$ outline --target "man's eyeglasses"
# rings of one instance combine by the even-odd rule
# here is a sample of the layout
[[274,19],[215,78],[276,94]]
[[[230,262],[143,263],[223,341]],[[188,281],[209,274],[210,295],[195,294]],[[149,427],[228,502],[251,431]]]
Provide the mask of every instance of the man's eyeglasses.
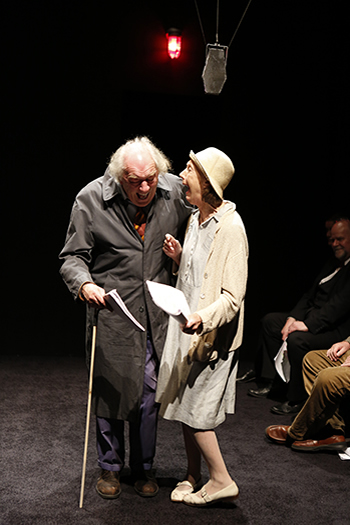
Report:
[[157,182],[157,175],[156,173],[145,179],[142,179],[138,177],[131,175],[127,175],[127,173],[124,177],[124,180],[134,187],[136,187],[140,186],[143,182],[148,182],[146,183],[150,186]]

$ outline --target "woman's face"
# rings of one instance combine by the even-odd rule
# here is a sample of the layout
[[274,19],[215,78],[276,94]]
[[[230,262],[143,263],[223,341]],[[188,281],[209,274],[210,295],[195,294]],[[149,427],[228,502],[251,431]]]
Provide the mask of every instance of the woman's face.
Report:
[[187,164],[185,169],[180,173],[183,183],[188,188],[186,192],[186,198],[189,203],[198,207],[202,204],[202,195],[203,189],[208,183],[208,182],[196,167],[192,160],[189,160]]

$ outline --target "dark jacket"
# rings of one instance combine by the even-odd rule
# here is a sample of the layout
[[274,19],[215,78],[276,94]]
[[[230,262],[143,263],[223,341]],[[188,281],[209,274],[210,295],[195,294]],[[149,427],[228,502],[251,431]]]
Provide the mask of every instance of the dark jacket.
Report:
[[333,259],[325,265],[309,290],[303,296],[290,313],[289,315],[305,323],[312,335],[331,331],[337,328],[345,339],[350,332],[350,263],[341,268],[333,278],[321,285],[318,284],[322,279],[332,274],[336,268],[336,261]]
[[[147,279],[171,285],[171,260],[164,255],[162,248],[165,234],[169,233],[177,237],[180,229],[191,212],[185,198],[181,179],[175,175],[165,174],[160,175],[156,194],[148,214],[144,242],[140,238],[127,214],[121,187],[107,171],[104,176],[88,184],[77,196],[73,207],[65,245],[60,255],[64,262],[59,272],[75,299],[83,282],[91,281],[108,291],[115,288],[135,318],[146,328],[146,332],[137,332],[117,315],[105,310],[100,311],[98,318],[94,372],[93,407],[97,416],[133,421],[137,418],[142,393],[146,350],[147,329],[151,334],[155,350],[159,359],[162,352],[167,326],[167,315],[153,303],[145,284]],[[92,309],[87,307],[86,339],[87,357],[89,363],[91,344]]]

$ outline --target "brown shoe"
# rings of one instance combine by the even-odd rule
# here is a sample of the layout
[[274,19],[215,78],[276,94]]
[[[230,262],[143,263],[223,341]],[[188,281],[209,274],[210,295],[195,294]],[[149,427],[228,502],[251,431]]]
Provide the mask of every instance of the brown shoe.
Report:
[[288,432],[289,426],[283,425],[273,425],[268,427],[265,429],[265,433],[266,437],[275,443],[280,444],[288,444],[293,440],[289,437]]
[[134,489],[140,496],[145,497],[152,497],[156,496],[159,491],[159,487],[155,478],[152,470],[148,470],[137,474],[136,477],[137,479],[134,485]]
[[99,478],[96,485],[96,490],[99,495],[103,498],[108,499],[113,499],[118,498],[121,492],[120,479],[120,473],[115,471],[102,470]]
[[333,451],[338,452],[344,451],[347,447],[347,443],[343,435],[334,435],[326,439],[320,440],[314,440],[310,439],[301,441],[296,441],[290,446],[293,450],[309,452],[315,452],[325,450]]

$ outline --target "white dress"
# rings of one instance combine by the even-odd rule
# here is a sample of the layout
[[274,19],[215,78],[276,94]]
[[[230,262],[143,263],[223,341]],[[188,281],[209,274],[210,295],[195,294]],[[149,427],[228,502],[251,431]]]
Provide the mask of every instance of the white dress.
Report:
[[[159,370],[156,400],[160,405],[160,415],[166,419],[179,421],[193,428],[204,430],[213,429],[225,420],[225,413],[234,413],[235,397],[235,385],[237,370],[236,352],[230,352],[226,354],[225,359],[220,358],[215,361],[208,363],[195,362],[188,365],[187,357],[191,336],[183,333],[180,328],[178,322],[170,317],[166,341]],[[177,282],[177,287],[183,291],[188,302],[191,312],[195,312],[197,308],[205,267],[218,222],[224,213],[235,206],[226,200],[224,206],[214,215],[199,226],[199,211],[195,212],[193,216],[185,238]]]

